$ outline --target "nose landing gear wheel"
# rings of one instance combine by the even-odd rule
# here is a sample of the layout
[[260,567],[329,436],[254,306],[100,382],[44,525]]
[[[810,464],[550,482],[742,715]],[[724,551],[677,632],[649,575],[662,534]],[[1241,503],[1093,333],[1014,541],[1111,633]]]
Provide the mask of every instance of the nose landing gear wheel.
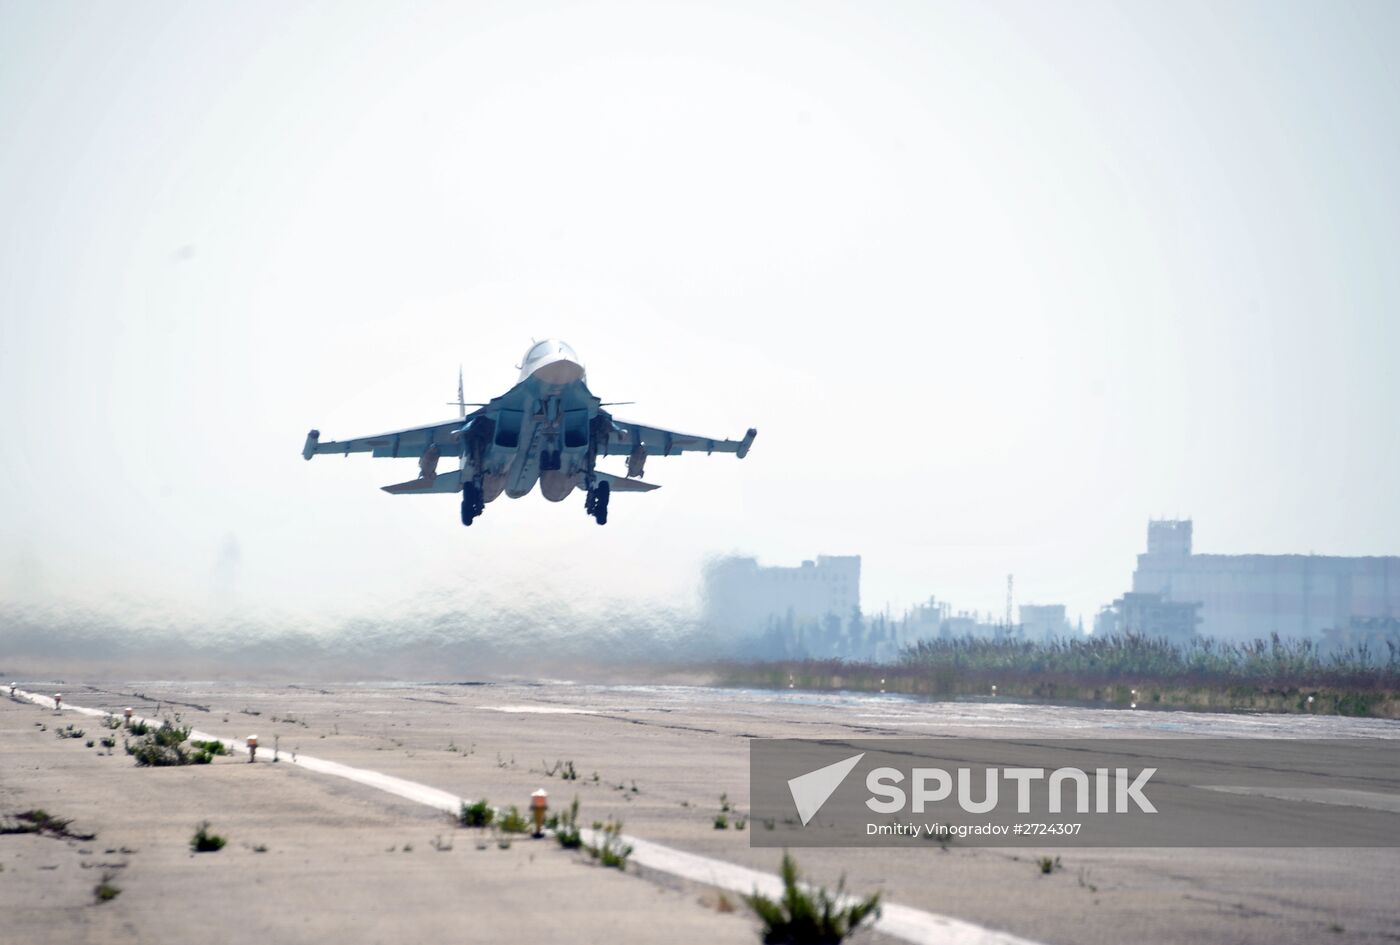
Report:
[[475,517],[481,514],[484,509],[484,504],[481,491],[475,484],[469,483],[463,486],[463,496],[461,510],[461,518],[463,526],[470,526]]

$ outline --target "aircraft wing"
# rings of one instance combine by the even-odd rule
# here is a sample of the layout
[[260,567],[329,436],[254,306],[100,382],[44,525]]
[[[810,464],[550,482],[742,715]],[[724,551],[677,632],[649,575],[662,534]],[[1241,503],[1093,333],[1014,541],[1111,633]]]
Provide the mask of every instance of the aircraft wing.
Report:
[[742,459],[747,453],[756,435],[756,429],[750,428],[741,440],[717,439],[685,434],[659,428],[613,419],[603,448],[599,450],[600,455],[631,455],[637,445],[641,445],[647,455],[654,456],[676,455],[686,451],[721,452],[732,452]]
[[307,461],[317,454],[343,454],[369,452],[375,457],[418,457],[423,455],[429,447],[436,446],[444,453],[450,455],[458,451],[459,437],[466,426],[483,411],[479,410],[465,418],[457,418],[440,423],[340,441],[320,441],[320,431],[314,429],[308,433],[302,454]]

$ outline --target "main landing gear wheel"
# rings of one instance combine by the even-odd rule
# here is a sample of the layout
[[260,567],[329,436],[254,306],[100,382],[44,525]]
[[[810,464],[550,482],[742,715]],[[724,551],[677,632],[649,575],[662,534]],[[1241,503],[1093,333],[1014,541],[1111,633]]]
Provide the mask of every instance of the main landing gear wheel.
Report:
[[481,514],[484,510],[484,504],[481,489],[473,483],[464,484],[461,512],[461,518],[463,526],[470,526],[475,517]]
[[586,513],[594,517],[599,525],[606,525],[610,487],[607,482],[601,482],[588,492],[585,505]]

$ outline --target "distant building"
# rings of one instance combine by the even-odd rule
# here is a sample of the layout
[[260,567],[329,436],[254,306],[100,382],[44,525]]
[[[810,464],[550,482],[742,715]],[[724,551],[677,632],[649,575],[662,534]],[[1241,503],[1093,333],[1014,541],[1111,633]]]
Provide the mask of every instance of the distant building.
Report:
[[1324,629],[1320,648],[1325,652],[1365,651],[1372,659],[1385,663],[1394,653],[1400,653],[1400,618],[1390,617],[1351,617],[1346,626]]
[[901,647],[924,641],[971,638],[990,639],[1023,638],[1024,634],[1021,625],[1008,626],[1003,622],[996,622],[990,616],[964,610],[955,612],[949,603],[931,596],[926,603],[918,604],[905,612],[902,619],[895,623],[894,638]]
[[944,631],[946,622],[950,619],[951,608],[947,602],[942,602],[931,596],[926,603],[917,604],[905,613],[899,624],[899,642],[903,645],[910,645],[923,640],[932,640],[946,635]]
[[[1136,595],[1157,595],[1163,602],[1199,604],[1199,634],[1237,642],[1278,635],[1320,640],[1325,630],[1347,630],[1355,618],[1400,618],[1400,557],[1342,557],[1311,555],[1230,555],[1193,553],[1191,520],[1150,521],[1146,553],[1138,556],[1131,588]],[[1145,600],[1128,605],[1130,609],[1148,606]]]
[[1149,522],[1147,546],[1147,555],[1155,557],[1172,558],[1192,555],[1192,542],[1193,524],[1191,520],[1155,520]]
[[1129,592],[1114,602],[1106,617],[1101,613],[1106,628],[1111,626],[1111,632],[1166,639],[1175,644],[1186,644],[1197,635],[1197,628],[1201,621],[1198,613],[1201,606],[1198,602],[1180,602],[1167,600],[1161,594]]
[[1065,605],[1039,605],[1025,604],[1019,606],[1020,623],[1022,636],[1029,641],[1046,642],[1070,636],[1074,631],[1066,615]]
[[1004,622],[996,622],[990,615],[984,616],[975,612],[961,611],[944,619],[940,628],[939,637],[946,639],[976,638],[981,639],[1019,639],[1023,637],[1022,628],[1015,625],[1009,626]]
[[861,608],[861,560],[859,554],[819,554],[815,561],[803,561],[800,567],[763,567],[755,557],[725,557],[709,562],[704,570],[701,603],[705,623],[728,636],[742,637],[762,633],[779,625],[790,627],[795,632],[817,626],[824,635],[833,619],[843,627]]

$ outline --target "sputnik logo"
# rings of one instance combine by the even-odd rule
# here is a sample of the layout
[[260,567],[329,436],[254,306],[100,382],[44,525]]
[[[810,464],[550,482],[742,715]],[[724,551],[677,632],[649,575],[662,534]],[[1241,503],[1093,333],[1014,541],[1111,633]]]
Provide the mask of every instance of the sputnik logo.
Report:
[[864,752],[789,780],[788,785],[803,826],[806,826],[864,756]]

